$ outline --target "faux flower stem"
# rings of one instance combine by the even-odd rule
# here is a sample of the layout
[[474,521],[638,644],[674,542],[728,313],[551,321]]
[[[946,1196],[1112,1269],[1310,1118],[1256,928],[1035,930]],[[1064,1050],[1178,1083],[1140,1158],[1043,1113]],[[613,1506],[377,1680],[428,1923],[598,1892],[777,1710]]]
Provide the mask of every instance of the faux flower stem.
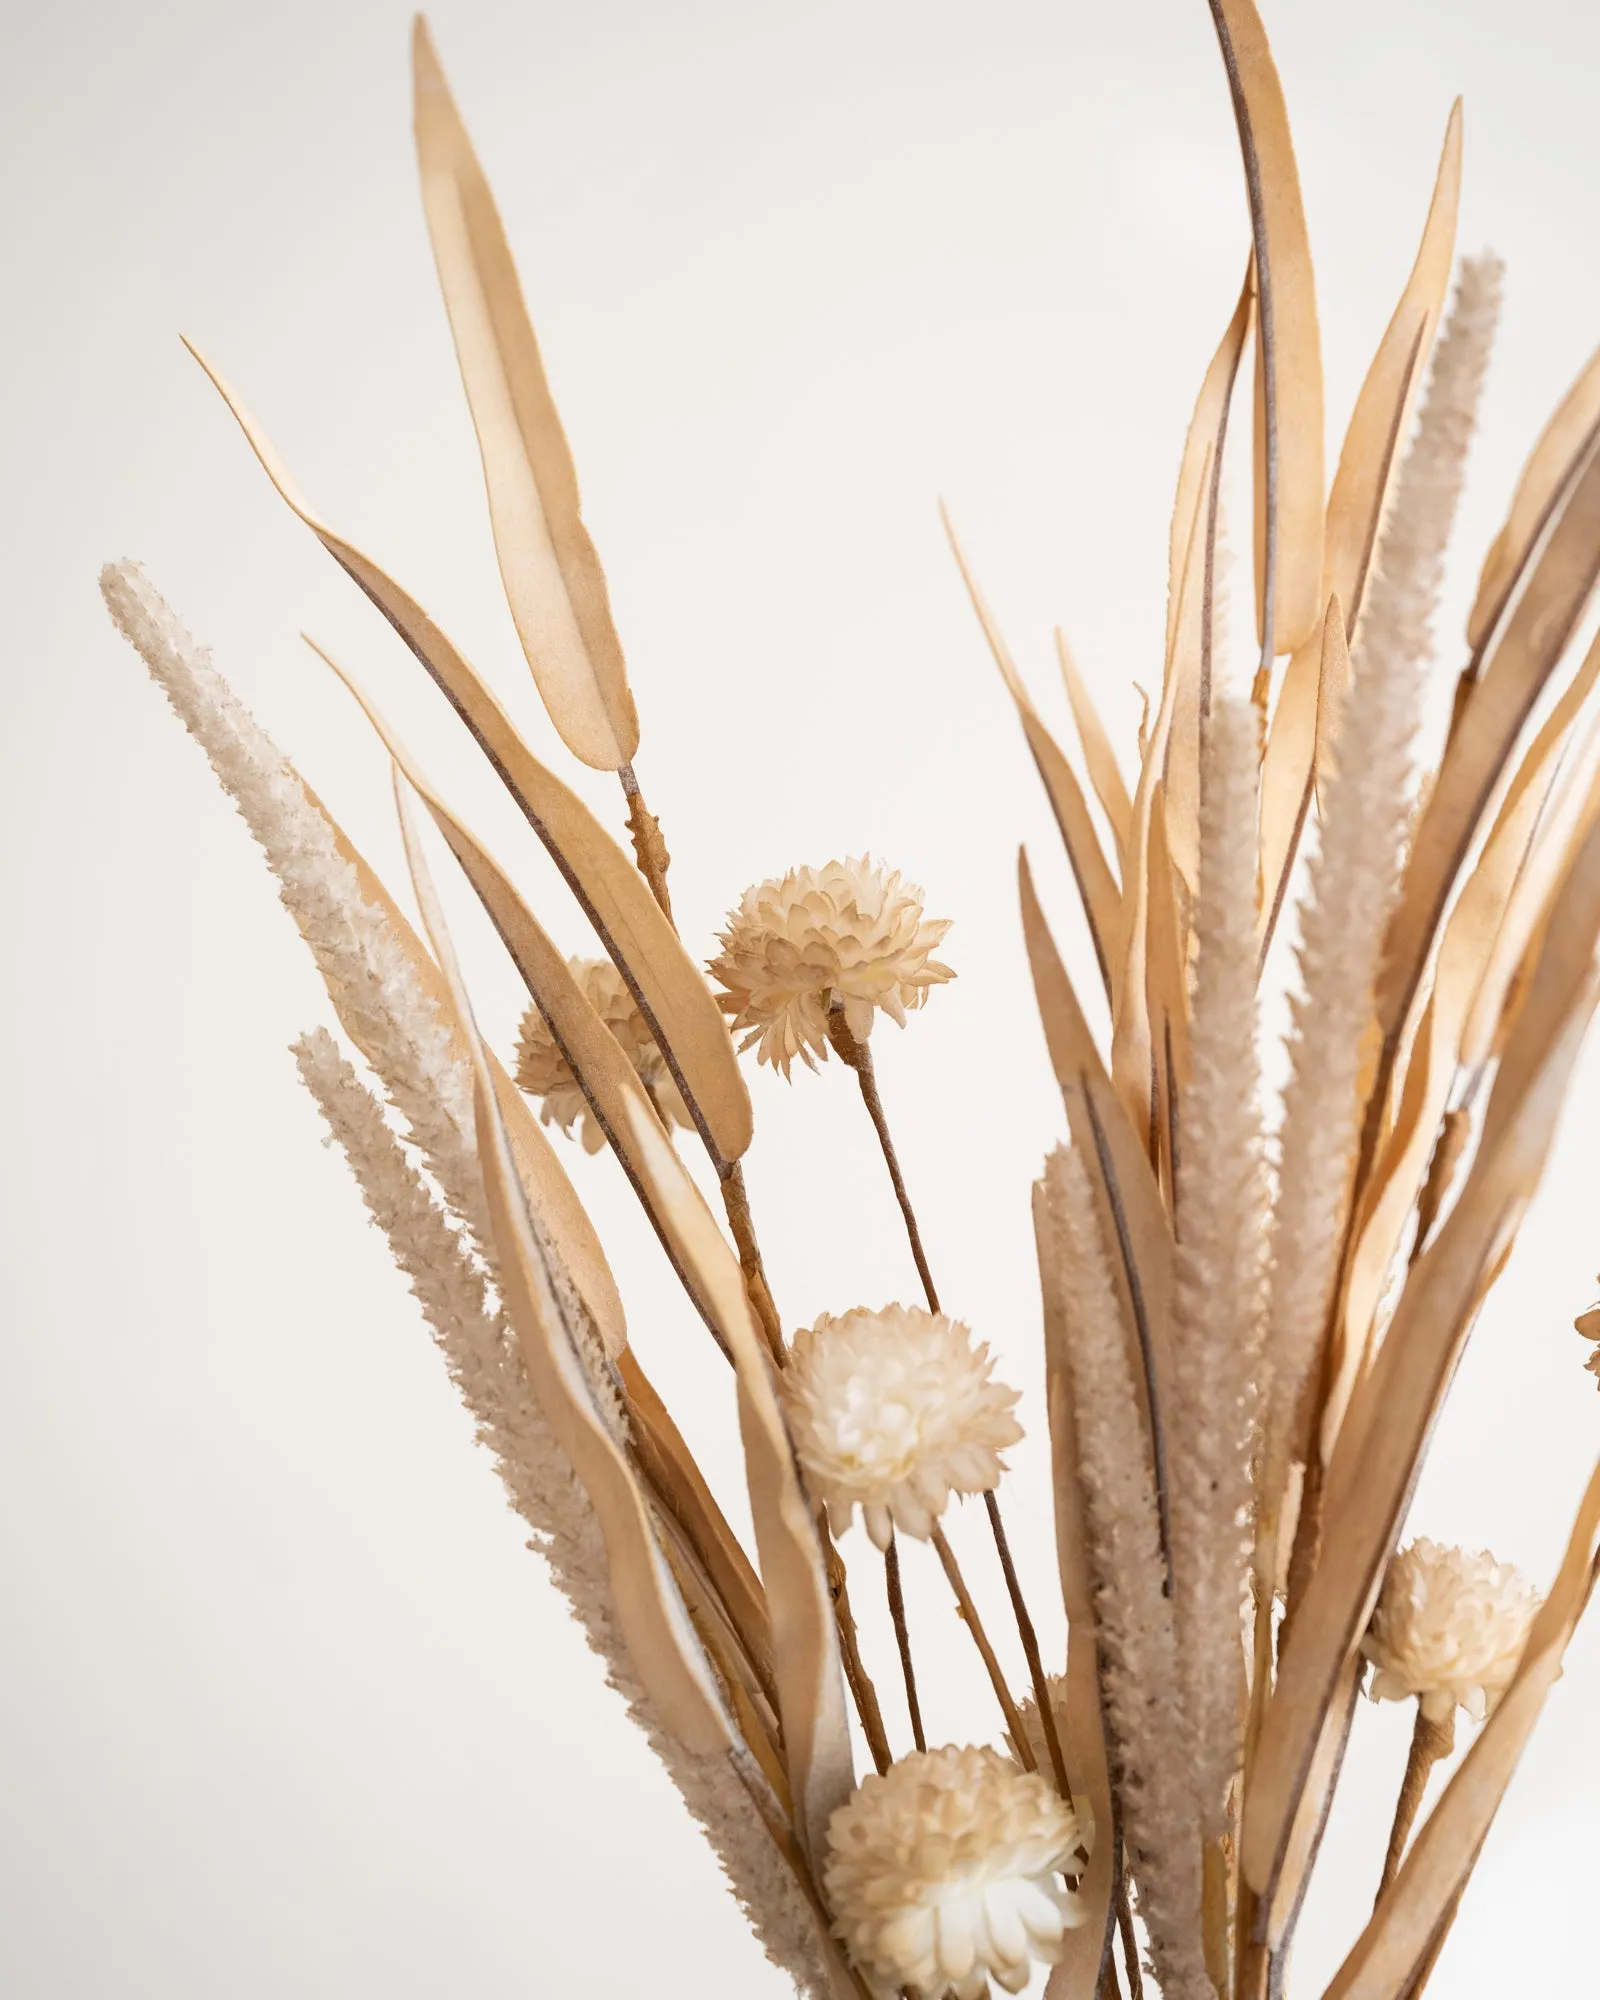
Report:
[[826,1566],[846,1679],[875,1765],[881,1775],[893,1762],[874,1684],[864,1667],[849,1597],[845,1565],[830,1534],[825,1517],[818,1516],[817,1527]]
[[1441,1722],[1430,1719],[1419,1700],[1412,1739],[1398,1799],[1376,1902],[1380,1902],[1397,1875],[1407,1844],[1423,1800],[1434,1763],[1452,1753],[1456,1735],[1454,1710]]
[[1037,1765],[1024,1726],[957,1560],[938,1524],[932,1530],[931,1539],[958,1603],[959,1613],[972,1636],[988,1673],[1019,1761],[1029,1770],[1037,1770]]
[[[870,1047],[851,1033],[841,1004],[834,1003],[828,1013],[829,1044],[856,1074],[861,1094],[880,1143],[929,1310],[936,1313],[942,1310],[878,1090]],[[994,1490],[985,1493],[986,1509],[1027,1662],[1057,1788],[1070,1805],[1071,1792],[1035,1628],[1025,1602]]]
[[1131,1905],[1127,1889],[1127,1881],[1125,1873],[1118,1899],[1116,1917],[1123,1950],[1130,2000],[1143,2000],[1142,1976],[1137,1938],[1133,1925]]
[[927,1748],[922,1720],[903,1593],[897,1540],[892,1533],[884,1557],[887,1596],[901,1661],[911,1730],[915,1747],[920,1752]]
[[784,1341],[781,1321],[765,1277],[763,1261],[755,1234],[741,1162],[733,1161],[719,1176],[723,1202],[744,1277],[746,1293],[774,1358],[780,1368],[784,1365]]

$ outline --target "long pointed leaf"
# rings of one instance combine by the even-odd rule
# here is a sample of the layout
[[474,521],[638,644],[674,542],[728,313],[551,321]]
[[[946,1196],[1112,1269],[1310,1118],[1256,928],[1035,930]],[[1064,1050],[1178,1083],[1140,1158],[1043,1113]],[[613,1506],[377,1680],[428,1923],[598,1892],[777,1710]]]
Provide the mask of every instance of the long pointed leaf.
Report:
[[600,561],[581,514],[572,456],[555,407],[494,198],[448,88],[425,21],[418,16],[413,35],[415,130],[425,215],[481,455],[497,556],[512,617],[544,703],[559,734],[576,757],[594,768],[615,770],[630,762],[638,746],[638,723]]

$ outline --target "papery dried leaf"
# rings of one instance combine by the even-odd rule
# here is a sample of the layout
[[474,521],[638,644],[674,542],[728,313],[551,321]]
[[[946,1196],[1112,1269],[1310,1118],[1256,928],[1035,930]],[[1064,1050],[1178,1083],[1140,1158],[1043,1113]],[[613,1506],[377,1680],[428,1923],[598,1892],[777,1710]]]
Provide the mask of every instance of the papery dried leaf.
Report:
[[1391,919],[1377,995],[1378,1021],[1391,1051],[1402,1033],[1455,878],[1486,814],[1510,756],[1533,707],[1558,662],[1600,576],[1600,451],[1593,452],[1558,510],[1552,531],[1522,594],[1494,642],[1484,673],[1463,712],[1417,830],[1398,903]]
[[1115,1005],[1116,942],[1121,930],[1121,895],[1102,849],[1081,788],[1065,756],[1037,714],[985,598],[975,580],[946,510],[940,511],[962,578],[994,659],[1010,693],[1053,810],[1073,872],[1108,998]]
[[[1325,601],[1321,588],[1324,490],[1322,366],[1314,277],[1297,169],[1283,92],[1254,0],[1210,0],[1230,86],[1251,202],[1259,291],[1258,380],[1262,405],[1271,402],[1274,451],[1267,453],[1265,414],[1258,417],[1257,541],[1258,634],[1268,655],[1290,653],[1316,629]],[[1272,617],[1268,625],[1265,598],[1268,456],[1276,528]]]
[[1057,627],[1054,637],[1062,675],[1093,789],[1109,825],[1119,866],[1123,863],[1131,824],[1132,802],[1114,749],[1091,695],[1061,630]]
[[1320,632],[1297,649],[1284,675],[1266,743],[1261,775],[1260,882],[1259,912],[1263,962],[1281,914],[1302,832],[1310,809],[1319,742],[1333,735],[1325,689],[1348,686],[1350,671],[1346,623],[1342,603],[1335,594],[1328,599]]
[[652,1698],[664,1727],[691,1752],[708,1755],[733,1749],[736,1738],[712,1669],[700,1645],[654,1533],[646,1498],[621,1446],[605,1421],[561,1310],[539,1240],[516,1177],[491,1073],[416,835],[397,788],[412,877],[423,919],[475,1069],[479,1153],[495,1235],[499,1284],[542,1412],[595,1509],[604,1539],[616,1613],[636,1672]]
[[829,1815],[848,1795],[854,1783],[836,1626],[826,1564],[773,1381],[770,1357],[753,1317],[736,1259],[650,1107],[639,1107],[633,1118],[632,1141],[665,1205],[684,1267],[715,1317],[738,1373],[740,1422],[757,1545],[771,1622],[785,1755],[801,1844],[813,1858],[821,1854]]
[[[1233,314],[1204,376],[1187,431],[1169,534],[1168,601],[1162,707],[1153,739],[1161,742],[1160,762],[1153,775],[1166,787],[1168,836],[1173,857],[1191,891],[1195,885],[1198,849],[1200,716],[1209,701],[1207,645],[1213,605],[1220,472],[1234,384],[1256,301],[1253,264],[1247,273]],[[1132,809],[1129,850],[1137,854],[1139,832],[1148,812],[1148,796],[1136,796]]]
[[1600,833],[1591,835],[1562,886],[1546,948],[1502,1063],[1480,1145],[1460,1198],[1427,1251],[1411,1269],[1387,1338],[1353,1397],[1327,1477],[1321,1558],[1295,1607],[1245,1803],[1241,1862],[1254,1890],[1273,1901],[1290,1832],[1339,1675],[1365,1627],[1437,1414],[1481,1298],[1506,1254],[1541,1173],[1595,996],[1593,957],[1600,921]]
[[1109,1079],[1039,905],[1025,856],[1019,856],[1019,881],[1025,937],[1036,996],[1052,1064],[1063,1097],[1074,1141],[1088,1172],[1129,1335],[1131,1370],[1140,1389],[1166,1528],[1166,1490],[1162,1412],[1171,1377],[1170,1346],[1173,1248],[1172,1231],[1142,1134],[1135,1131]]
[[615,770],[629,763],[639,745],[638,723],[600,561],[581,516],[573,459],[555,407],[495,201],[448,88],[425,21],[418,16],[413,33],[415,128],[425,215],[481,455],[497,556],[512,617],[550,718],[570,751],[591,768]]
[[1180,1142],[1179,1107],[1190,1073],[1188,970],[1189,938],[1180,903],[1180,879],[1167,845],[1165,799],[1159,792],[1152,815],[1149,864],[1149,933],[1146,954],[1146,993],[1154,1070],[1152,1101],[1160,1178],[1171,1206],[1175,1209],[1176,1158]]
[[1426,1962],[1472,1872],[1493,1819],[1550,1690],[1561,1672],[1563,1656],[1592,1594],[1600,1552],[1600,1469],[1597,1465],[1584,1496],[1558,1576],[1532,1626],[1517,1672],[1416,1838],[1393,1883],[1383,1893],[1367,1927],[1328,1988],[1323,2000],[1408,2000],[1418,1968]]
[[355,680],[315,642],[308,642],[356,698],[399,770],[426,806],[479,897],[580,1086],[601,1129],[638,1196],[675,1269],[703,1316],[711,1316],[679,1260],[671,1231],[647,1172],[631,1144],[634,1111],[641,1105],[656,1115],[654,1106],[629,1057],[583,991],[562,954],[527,907],[500,865],[443,801],[403,743]]
[[1323,1419],[1323,1454],[1329,1451],[1367,1351],[1369,1334],[1385,1278],[1420,1190],[1464,1046],[1467,1023],[1483,981],[1490,974],[1512,898],[1522,881],[1529,848],[1573,726],[1600,672],[1600,646],[1598,642],[1524,756],[1478,861],[1453,906],[1445,926],[1428,1002],[1410,1053],[1397,1117],[1364,1190],[1358,1234],[1349,1265],[1342,1311],[1342,1338],[1335,1351],[1333,1379]]
[[752,1131],[750,1102],[723,1015],[705,980],[633,863],[579,798],[532,755],[497,700],[454,646],[402,586],[317,518],[255,420],[215,369],[191,346],[191,350],[219,391],[280,495],[393,626],[457,711],[584,908],[603,946],[624,977],[713,1157],[724,1166],[747,1150]]
[[1565,487],[1592,446],[1600,420],[1600,354],[1592,357],[1541,433],[1520,478],[1508,516],[1486,555],[1466,635],[1474,656],[1482,652],[1512,596]]
[[1066,1934],[1063,1953],[1046,1986],[1046,2000],[1097,2000],[1110,1963],[1116,1916],[1118,1842],[1111,1793],[1107,1741],[1102,1711],[1091,1576],[1079,1473],[1071,1378],[1064,1347],[1070,1333],[1065,1313],[1064,1245],[1058,1220],[1052,1214],[1047,1177],[1034,1184],[1033,1215],[1044,1312],[1046,1374],[1058,1571],[1069,1632],[1063,1721],[1067,1757],[1095,1823],[1096,1837],[1078,1892],[1087,1909],[1086,1922]]

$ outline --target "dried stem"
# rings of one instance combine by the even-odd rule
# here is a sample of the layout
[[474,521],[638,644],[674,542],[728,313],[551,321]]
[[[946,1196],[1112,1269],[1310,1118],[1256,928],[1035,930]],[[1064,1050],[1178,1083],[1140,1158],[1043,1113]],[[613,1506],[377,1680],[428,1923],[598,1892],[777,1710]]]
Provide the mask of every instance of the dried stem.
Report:
[[780,1318],[765,1277],[763,1262],[755,1234],[741,1162],[733,1161],[719,1177],[724,1207],[736,1247],[748,1297],[774,1359],[781,1369],[785,1360],[785,1345]]
[[857,1631],[849,1600],[846,1568],[829,1531],[825,1516],[818,1514],[817,1527],[826,1565],[845,1675],[876,1767],[881,1775],[893,1762],[875,1688],[861,1658]]
[[1128,1877],[1124,1871],[1116,1912],[1118,1928],[1122,1943],[1130,2000],[1142,2000],[1143,1993],[1142,1978],[1137,1939],[1133,1924],[1131,1904],[1128,1891]]
[[1396,1808],[1376,1902],[1380,1904],[1398,1872],[1409,1837],[1422,1804],[1433,1765],[1453,1752],[1455,1739],[1454,1710],[1442,1723],[1429,1719],[1419,1701],[1414,1730]]
[[892,1532],[884,1555],[887,1596],[900,1656],[913,1741],[918,1752],[927,1749],[921,1714],[902,1586],[898,1544]]
[[658,820],[647,809],[630,761],[619,768],[618,776],[629,805],[628,824],[638,867],[663,913],[672,921],[672,910],[666,880],[670,857]]
[[956,1558],[939,1526],[934,1524],[931,1539],[956,1597],[960,1614],[972,1635],[990,1678],[1019,1761],[1033,1771],[1037,1766],[1020,1714],[1011,1695]]
[[854,1037],[847,1024],[843,1004],[835,1001],[828,1010],[828,1039],[840,1058],[856,1073],[863,1101],[871,1118],[891,1180],[929,1310],[936,1313],[941,1309],[914,1213],[900,1169],[878,1089],[869,1044]]
[[[829,1043],[847,1065],[854,1070],[886,1163],[929,1310],[937,1314],[941,1308],[916,1218],[902,1175],[877,1084],[869,1045],[851,1034],[842,1004],[835,1002],[828,1011]],[[1029,1670],[1055,1780],[1062,1797],[1071,1804],[1071,1793],[1035,1627],[1027,1608],[1003,1524],[997,1496],[992,1490],[985,1494],[986,1510]]]

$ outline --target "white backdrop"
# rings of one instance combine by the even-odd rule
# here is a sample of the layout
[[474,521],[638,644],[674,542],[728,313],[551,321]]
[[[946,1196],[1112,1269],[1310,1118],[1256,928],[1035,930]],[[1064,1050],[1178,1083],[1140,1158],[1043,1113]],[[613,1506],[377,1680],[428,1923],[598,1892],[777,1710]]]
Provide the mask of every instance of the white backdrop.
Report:
[[[383,0],[13,5],[5,13],[6,785],[5,1258],[0,1989],[23,2000],[471,1994],[770,1996],[782,1991],[531,1558],[284,1050],[328,1005],[243,829],[99,607],[98,564],[135,554],[391,880],[399,871],[381,754],[296,634],[304,625],[361,672],[457,796],[488,797],[450,717],[386,630],[276,500],[176,335],[190,332],[237,383],[322,511],[398,573],[493,676],[538,745],[553,746],[500,600],[472,438],[437,296],[410,161],[406,11]],[[752,4],[458,0],[434,16],[443,56],[502,200],[610,576],[645,730],[638,770],[673,845],[676,908],[696,950],[748,879],[870,846],[925,884],[960,976],[903,1035],[879,1030],[882,1082],[946,1297],[1031,1385],[1040,1361],[1026,1190],[1061,1123],[1027,986],[1012,885],[1016,843],[1029,842],[1064,932],[1068,881],[1013,720],[960,596],[933,507],[949,498],[1006,625],[1053,713],[1047,634],[1062,619],[1124,743],[1158,667],[1167,512],[1188,405],[1237,288],[1247,240],[1229,108],[1203,0]],[[1476,565],[1538,425],[1600,335],[1592,92],[1600,16],[1561,0],[1350,0],[1271,10],[1319,259],[1333,440],[1409,266],[1451,97],[1468,99],[1463,243],[1507,256],[1509,301],[1442,631],[1448,678]],[[1570,1327],[1600,1267],[1591,1054],[1541,1204],[1477,1337],[1415,1509],[1415,1528],[1551,1572],[1600,1432],[1600,1405]],[[1450,2000],[1594,1992],[1590,1886],[1600,1826],[1600,1625],[1579,1637],[1436,1980]],[[785,1317],[910,1294],[910,1266],[854,1094],[837,1066],[787,1087],[760,1074],[750,1186]],[[728,1385],[606,1160],[572,1166],[610,1241],[638,1347],[725,1474]],[[1318,1993],[1370,1897],[1408,1720],[1365,1711],[1295,1975]],[[987,1697],[918,1550],[909,1584],[934,1738],[988,1731]],[[1051,1574],[1039,1400],[1008,1506],[1040,1602]],[[518,822],[474,804],[573,950],[582,928]],[[516,993],[463,910],[472,974],[503,1046]],[[899,1714],[882,1624],[868,1619],[891,1715]],[[582,790],[616,820],[616,788],[590,774]]]

